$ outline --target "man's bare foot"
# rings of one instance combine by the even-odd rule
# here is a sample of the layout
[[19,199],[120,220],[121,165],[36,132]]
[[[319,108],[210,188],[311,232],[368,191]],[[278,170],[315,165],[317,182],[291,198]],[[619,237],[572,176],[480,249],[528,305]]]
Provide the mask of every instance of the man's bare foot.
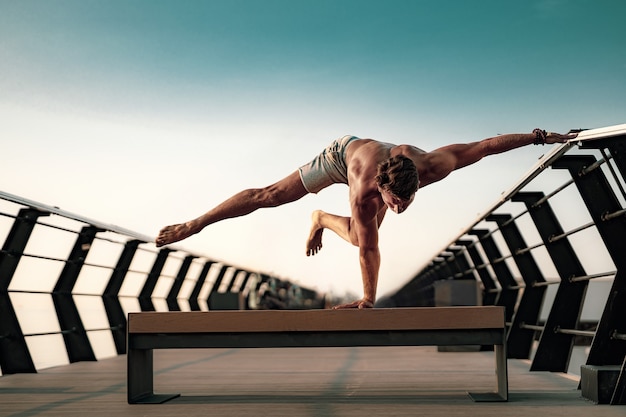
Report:
[[162,229],[156,239],[156,246],[159,247],[182,240],[194,234],[195,232],[191,230],[191,229],[187,223],[178,224],[167,226]]
[[334,306],[333,309],[360,309],[373,308],[374,306],[372,302],[365,300],[358,300],[353,302],[345,304]]
[[322,211],[317,210],[312,213],[312,224],[310,234],[307,242],[306,253],[307,256],[312,256],[316,254],[321,250],[322,246],[322,235],[324,228],[320,224],[320,218],[323,213]]

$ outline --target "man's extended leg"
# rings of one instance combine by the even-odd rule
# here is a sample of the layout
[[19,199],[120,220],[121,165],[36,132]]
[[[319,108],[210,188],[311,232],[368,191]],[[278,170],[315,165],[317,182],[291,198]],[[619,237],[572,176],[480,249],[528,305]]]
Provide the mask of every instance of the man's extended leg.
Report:
[[198,218],[187,222],[164,227],[160,232],[156,240],[157,247],[179,241],[199,232],[206,226],[222,220],[246,215],[260,208],[275,207],[298,200],[308,193],[301,181],[299,171],[295,172],[274,184],[264,188],[244,190],[236,194]]

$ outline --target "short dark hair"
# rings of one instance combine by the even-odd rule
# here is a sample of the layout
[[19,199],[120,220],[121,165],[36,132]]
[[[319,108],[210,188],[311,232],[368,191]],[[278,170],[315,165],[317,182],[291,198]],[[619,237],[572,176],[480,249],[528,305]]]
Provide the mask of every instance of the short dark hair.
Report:
[[418,190],[419,182],[417,168],[411,159],[403,155],[399,155],[390,158],[383,162],[379,163],[377,176],[375,178],[378,185],[382,188],[386,189],[394,195],[404,200],[408,200]]

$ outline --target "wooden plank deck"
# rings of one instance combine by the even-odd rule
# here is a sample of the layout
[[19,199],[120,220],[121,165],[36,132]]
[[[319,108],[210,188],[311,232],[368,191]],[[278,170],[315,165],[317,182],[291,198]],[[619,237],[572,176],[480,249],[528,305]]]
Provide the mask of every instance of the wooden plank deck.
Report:
[[0,416],[24,417],[31,416],[116,416],[256,416],[322,417],[375,416],[496,416],[500,417],[551,416],[626,416],[625,406],[596,405],[582,398],[577,388],[578,382],[558,374],[530,372],[528,361],[509,360],[510,401],[506,403],[474,403],[466,394],[466,390],[489,390],[493,388],[493,352],[439,352],[433,347],[362,347],[356,348],[155,350],[155,392],[181,392],[184,396],[161,405],[128,405],[126,395],[126,357],[122,356],[93,362],[84,362],[43,370],[37,373],[0,376]]

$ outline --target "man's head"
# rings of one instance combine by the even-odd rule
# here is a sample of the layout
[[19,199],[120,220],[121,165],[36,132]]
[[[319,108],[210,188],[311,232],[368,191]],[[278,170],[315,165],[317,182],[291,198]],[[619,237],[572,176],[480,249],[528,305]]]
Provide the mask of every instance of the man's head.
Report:
[[404,156],[400,155],[392,157],[378,165],[378,172],[375,178],[379,189],[383,195],[383,199],[388,206],[393,209],[392,205],[400,206],[396,212],[403,212],[413,200],[415,194],[419,187],[419,181],[417,169],[412,160]]

